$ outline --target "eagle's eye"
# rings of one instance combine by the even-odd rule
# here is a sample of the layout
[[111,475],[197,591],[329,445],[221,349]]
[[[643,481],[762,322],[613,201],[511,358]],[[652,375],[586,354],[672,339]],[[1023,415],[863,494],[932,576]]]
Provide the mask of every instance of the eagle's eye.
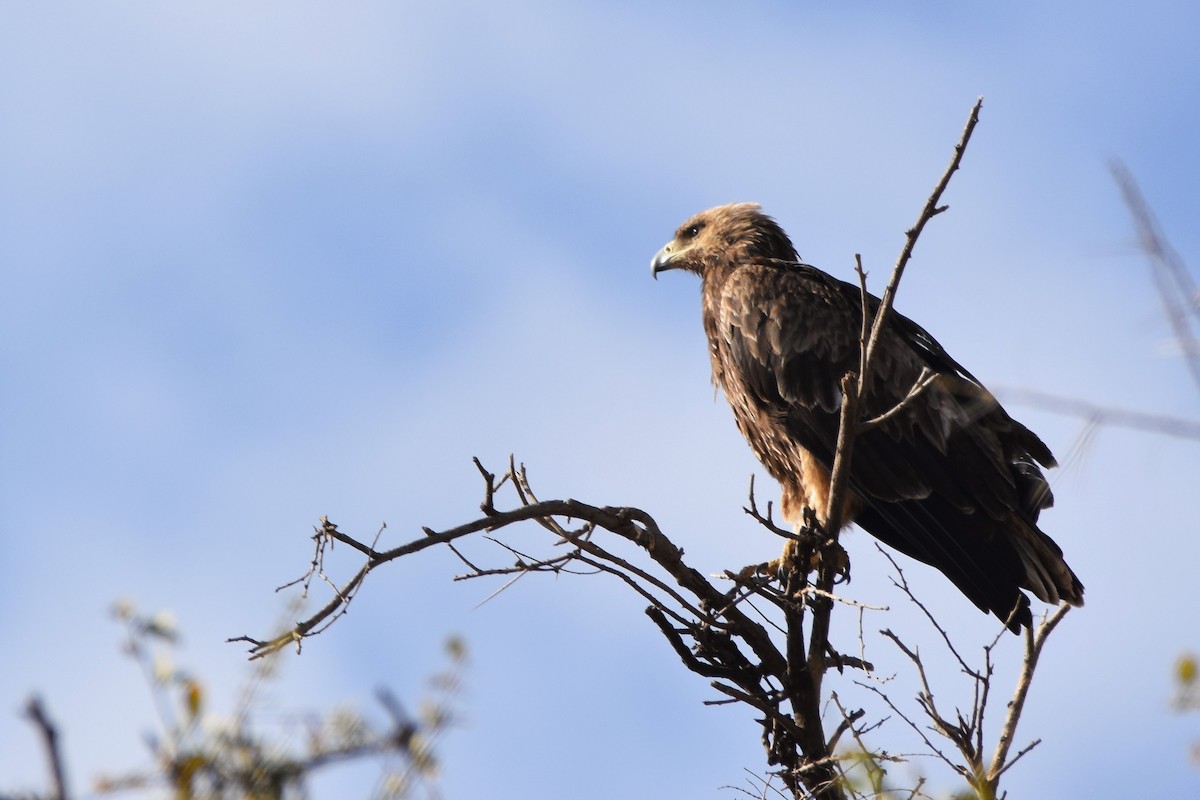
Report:
[[703,226],[699,224],[689,226],[683,232],[682,238],[687,239],[695,238],[698,234]]

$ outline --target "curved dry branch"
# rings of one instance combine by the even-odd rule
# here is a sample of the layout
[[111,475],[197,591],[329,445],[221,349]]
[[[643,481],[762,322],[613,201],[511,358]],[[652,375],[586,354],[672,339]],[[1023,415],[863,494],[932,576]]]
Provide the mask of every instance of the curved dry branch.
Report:
[[[638,508],[593,505],[576,500],[539,500],[524,469],[513,462],[499,480],[476,462],[485,483],[480,518],[443,531],[424,529],[422,536],[389,549],[378,549],[340,531],[335,524],[324,518],[314,536],[316,550],[308,573],[292,583],[308,588],[317,577],[332,586],[333,598],[317,612],[280,635],[265,639],[238,637],[251,645],[251,658],[258,658],[322,632],[344,613],[368,574],[382,565],[441,544],[454,549],[469,571],[459,578],[528,574],[537,572],[607,574],[620,580],[648,602],[647,613],[689,669],[714,681],[713,687],[761,712],[769,761],[781,767],[781,774],[797,796],[818,786],[826,796],[841,797],[838,768],[828,740],[816,738],[822,728],[803,721],[813,719],[797,712],[798,708],[821,708],[804,658],[797,660],[791,650],[796,642],[803,644],[802,611],[819,593],[821,602],[832,604],[841,598],[791,581],[783,591],[771,587],[751,569],[708,578],[684,562],[683,552],[663,533],[651,515]],[[530,553],[531,547],[517,548],[490,535],[521,522],[533,522],[552,535],[551,547],[568,546],[569,550],[544,557]],[[366,558],[354,576],[340,587],[327,580],[323,570],[328,548],[343,543]],[[454,546],[473,536],[492,541],[502,553],[516,557],[515,563],[496,568],[465,556]],[[742,606],[752,596],[771,604],[792,626],[752,618]],[[838,668],[871,669],[864,660],[838,655],[825,641],[817,654],[825,670],[827,651]],[[635,545],[642,561],[615,553],[603,533]],[[516,497],[511,509],[497,506],[503,487]],[[729,588],[719,588],[714,581],[731,583]]]

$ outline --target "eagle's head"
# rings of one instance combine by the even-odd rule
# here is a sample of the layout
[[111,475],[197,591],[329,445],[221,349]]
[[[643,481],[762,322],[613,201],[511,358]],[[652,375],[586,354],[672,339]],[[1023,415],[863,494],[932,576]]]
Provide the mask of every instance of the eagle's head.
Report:
[[708,209],[694,216],[679,227],[674,238],[655,255],[651,265],[654,278],[660,272],[673,269],[683,269],[704,277],[713,269],[730,268],[750,260],[778,260],[792,262],[799,260],[792,244],[785,233],[773,219],[762,213],[760,205],[752,203],[735,203]]

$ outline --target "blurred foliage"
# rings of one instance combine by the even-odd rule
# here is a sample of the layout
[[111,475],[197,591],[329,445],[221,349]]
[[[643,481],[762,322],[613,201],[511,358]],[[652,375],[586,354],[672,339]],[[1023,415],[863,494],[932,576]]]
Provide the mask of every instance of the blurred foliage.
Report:
[[926,778],[913,770],[899,782],[906,788],[899,788],[894,780],[889,786],[887,764],[903,764],[910,761],[910,757],[900,757],[881,752],[870,752],[857,749],[844,751],[839,753],[845,779],[844,789],[849,797],[859,800],[980,800],[980,795],[968,787],[947,795],[943,792],[935,794],[926,793]]
[[[143,735],[154,763],[143,769],[104,775],[96,780],[94,790],[101,794],[193,800],[280,800],[309,797],[308,780],[321,768],[373,760],[378,762],[380,771],[372,797],[388,799],[437,798],[438,762],[434,745],[457,719],[453,706],[469,659],[464,641],[453,636],[444,643],[445,667],[434,676],[414,718],[387,688],[374,692],[382,724],[353,708],[336,708],[328,712],[267,713],[257,696],[264,683],[276,677],[278,662],[270,657],[259,660],[233,708],[223,714],[213,710],[203,679],[177,664],[176,656],[181,639],[174,616],[164,612],[149,616],[141,614],[131,601],[115,603],[112,615],[126,627],[122,651],[138,663],[146,679],[157,718],[156,731]],[[10,795],[0,794],[0,799],[44,800],[58,795],[54,793]]]
[[1175,667],[1175,675],[1176,693],[1172,704],[1180,711],[1200,708],[1200,685],[1198,685],[1198,665],[1197,658],[1193,653],[1185,652],[1177,659]]
[[[888,766],[911,765],[912,757],[891,755],[885,752],[871,752],[855,748],[840,750],[837,755],[842,767],[842,789],[851,800],[980,800],[980,795],[969,787],[948,793],[944,790],[931,794],[926,790],[926,779],[918,770],[910,769],[898,780],[888,781],[889,771]],[[750,789],[731,786],[726,788],[733,790],[740,796],[762,800],[773,798],[788,800],[791,796],[787,791],[775,784],[776,775],[763,776],[749,772],[747,778]]]
[[[1177,659],[1174,668],[1175,693],[1172,699],[1172,706],[1178,711],[1182,712],[1193,711],[1200,708],[1200,663],[1194,653],[1185,651]],[[1200,766],[1200,742],[1193,742],[1191,749],[1191,759],[1194,765]]]

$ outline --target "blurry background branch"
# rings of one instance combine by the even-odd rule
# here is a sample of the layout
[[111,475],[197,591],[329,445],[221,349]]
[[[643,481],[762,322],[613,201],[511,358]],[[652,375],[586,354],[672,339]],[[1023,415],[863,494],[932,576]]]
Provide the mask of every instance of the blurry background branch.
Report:
[[[224,714],[210,712],[202,679],[175,665],[174,652],[180,638],[171,614],[142,615],[126,600],[115,606],[114,615],[126,626],[125,652],[141,666],[158,716],[157,730],[144,736],[152,762],[148,767],[102,775],[93,788],[100,794],[134,793],[187,800],[277,800],[306,797],[308,782],[317,771],[338,764],[378,759],[382,771],[374,796],[382,798],[436,798],[437,742],[456,718],[451,707],[458,694],[467,662],[465,645],[455,637],[448,638],[444,647],[449,666],[433,677],[433,686],[416,715],[409,715],[390,688],[376,689],[376,698],[385,720],[381,725],[350,707],[323,713],[300,710],[283,723],[265,726],[256,720],[255,697],[260,684],[274,676],[277,664],[272,658],[259,661],[235,708]],[[1,800],[68,800],[66,773],[54,727],[40,699],[30,698],[25,713],[42,735],[52,773],[50,792],[0,795]]]
[[[1115,159],[1110,165],[1111,172],[1132,218],[1138,237],[1139,247],[1148,259],[1152,281],[1175,339],[1175,345],[1196,388],[1200,390],[1200,291],[1185,262],[1168,241],[1149,205],[1144,198],[1133,176],[1121,161]],[[1106,425],[1158,433],[1178,438],[1200,439],[1200,420],[1107,406],[1082,399],[1015,387],[1002,387],[996,392],[1012,403],[1081,418],[1094,425]]]
[[1177,438],[1200,440],[1200,421],[1178,417],[1097,404],[1084,400],[1030,389],[1011,387],[999,387],[995,393],[1007,402],[1036,408],[1053,413],[1076,417],[1096,425],[1117,427],[1162,434]]
[[37,728],[45,750],[45,756],[51,772],[51,791],[47,796],[53,800],[68,800],[68,792],[57,727],[49,718],[40,697],[34,695],[26,702],[25,717]]
[[1200,345],[1197,340],[1197,327],[1200,323],[1200,293],[1185,263],[1167,240],[1132,175],[1120,160],[1114,160],[1109,166],[1135,224],[1141,248],[1150,261],[1151,275],[1177,343],[1196,388],[1200,392]]

